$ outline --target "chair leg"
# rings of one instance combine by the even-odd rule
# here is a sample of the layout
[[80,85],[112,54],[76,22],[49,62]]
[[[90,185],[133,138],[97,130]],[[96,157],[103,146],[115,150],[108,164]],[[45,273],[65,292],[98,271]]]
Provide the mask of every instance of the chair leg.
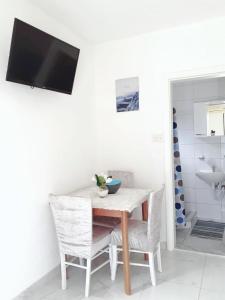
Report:
[[117,246],[115,245],[113,245],[111,246],[112,250],[112,263],[111,276],[111,280],[114,281],[116,276],[117,269],[117,265],[118,257]]
[[109,255],[110,269],[111,278],[112,280],[112,276],[113,262],[113,255],[112,250],[113,252],[112,247],[112,246],[110,243],[109,248]]
[[161,257],[161,253],[160,244],[159,242],[157,249],[157,259],[158,271],[161,272],[162,272],[162,268]]
[[151,277],[152,285],[155,286],[156,286],[156,274],[155,269],[154,258],[154,254],[152,253],[148,253],[149,259],[150,276]]
[[86,278],[85,293],[85,297],[88,297],[89,296],[90,284],[91,268],[91,259],[87,259],[87,265],[86,274]]
[[66,289],[67,279],[66,269],[65,260],[65,256],[64,254],[60,254],[61,262],[61,286],[64,291]]

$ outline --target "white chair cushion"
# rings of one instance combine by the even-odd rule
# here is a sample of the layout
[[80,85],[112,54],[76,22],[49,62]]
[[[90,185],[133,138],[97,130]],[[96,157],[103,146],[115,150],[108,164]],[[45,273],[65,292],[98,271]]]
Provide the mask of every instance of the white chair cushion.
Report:
[[93,228],[93,242],[91,251],[91,255],[94,256],[97,252],[106,247],[110,244],[111,240],[111,234],[110,236],[111,230],[112,229],[101,226],[94,225]]
[[[133,249],[138,250],[149,252],[153,252],[155,245],[149,242],[149,241],[147,237],[147,222],[143,221],[136,220],[130,219],[128,222],[128,229],[129,247]],[[111,241],[112,245],[122,246],[122,233],[120,227],[121,226],[116,226],[112,232],[111,235]]]

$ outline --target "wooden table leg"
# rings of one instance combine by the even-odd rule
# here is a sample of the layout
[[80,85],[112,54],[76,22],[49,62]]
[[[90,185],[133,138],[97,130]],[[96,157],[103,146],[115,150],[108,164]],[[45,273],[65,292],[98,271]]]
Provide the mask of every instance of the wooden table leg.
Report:
[[143,202],[142,205],[142,219],[145,221],[149,220],[148,219],[148,201],[147,200]]
[[124,280],[124,284],[125,292],[127,295],[131,295],[131,290],[130,273],[130,269],[129,252],[128,233],[128,212],[124,211],[120,213],[123,215],[122,216],[121,221],[122,241],[123,251],[123,266]]
[[[148,202],[146,199],[146,201],[142,203],[142,217],[143,221],[147,221],[148,219]],[[147,260],[148,260],[148,255],[146,254],[144,254],[144,259]]]

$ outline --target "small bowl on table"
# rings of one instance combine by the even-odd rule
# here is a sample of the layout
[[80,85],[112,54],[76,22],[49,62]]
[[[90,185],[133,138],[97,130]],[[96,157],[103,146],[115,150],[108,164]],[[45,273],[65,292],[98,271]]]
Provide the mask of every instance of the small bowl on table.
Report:
[[119,179],[112,179],[112,181],[111,182],[106,184],[106,185],[108,189],[108,194],[115,194],[119,189],[121,185],[121,180]]

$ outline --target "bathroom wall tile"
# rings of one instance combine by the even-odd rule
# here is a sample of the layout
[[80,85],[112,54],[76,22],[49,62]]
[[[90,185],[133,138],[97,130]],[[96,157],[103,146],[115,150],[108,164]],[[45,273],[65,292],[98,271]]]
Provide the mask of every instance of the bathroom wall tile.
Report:
[[218,97],[222,99],[223,98],[225,98],[225,78],[223,77],[219,78],[218,79]]
[[225,145],[223,142],[221,145],[221,158],[224,159],[225,157]]
[[195,172],[200,172],[198,171],[205,170],[212,171],[212,167],[213,165],[216,169],[217,170],[221,170],[222,168],[222,159],[210,158],[204,159],[206,160],[201,160],[197,158],[195,158]]
[[225,222],[225,207],[223,207],[221,211],[221,221],[224,222]]
[[203,156],[206,158],[221,158],[221,147],[220,143],[213,144],[203,143],[205,144],[201,143],[203,144],[195,144],[194,150],[196,159],[197,158]]
[[195,187],[195,173],[186,173],[182,172],[183,184],[184,187],[186,188],[190,187],[188,188],[191,188]]
[[190,158],[185,158],[181,160],[182,170],[182,172],[187,173],[192,173],[192,175],[195,171],[195,168],[194,159]]
[[195,186],[196,190],[197,188],[211,190],[211,186],[204,181],[196,175],[195,176],[194,180],[195,182]]
[[194,93],[193,84],[187,83],[178,83],[174,85],[173,92],[173,99],[175,102],[182,101],[187,101],[191,99],[194,99]]
[[221,156],[221,145],[219,144],[204,144],[204,154],[206,158],[220,158]]
[[221,170],[225,172],[225,158],[223,159],[221,159]]
[[190,203],[188,202],[194,203],[196,202],[195,189],[193,188],[184,188],[184,196],[185,202]]
[[178,130],[179,145],[192,144],[196,143],[195,142],[194,131],[192,130]]
[[218,97],[218,91],[219,89],[218,84],[218,80],[216,79],[208,79],[210,80],[205,80],[201,82],[196,81],[194,84],[194,96],[197,101],[200,100],[208,100],[217,99]]
[[193,119],[193,114],[184,114],[180,115],[177,115],[177,121],[179,130],[182,132],[182,130],[193,130],[194,126]]
[[194,143],[197,144],[206,144],[204,143],[211,144],[217,144],[219,143],[220,145],[221,141],[221,137],[194,137]]
[[204,155],[204,145],[203,143],[201,144],[195,144],[194,147],[195,154],[195,158],[203,157]]
[[225,136],[222,136],[221,139],[221,144],[225,144]]
[[187,114],[188,113],[192,113],[193,115],[193,105],[192,101],[188,100],[184,101],[177,101],[175,105],[176,111],[178,115],[179,113],[179,115],[183,113]]
[[196,191],[196,203],[199,204],[204,204],[219,205],[220,202],[219,199],[217,199],[214,193],[213,189],[201,189],[197,188]]
[[194,145],[192,144],[182,144],[179,146],[180,154],[182,159],[185,158],[193,158],[195,157],[194,152],[195,154],[194,149]]
[[216,205],[202,204],[198,204],[198,203],[196,204],[197,210],[197,214],[198,218],[207,220],[211,220],[220,221],[221,219],[221,209],[220,205]]
[[195,158],[195,172],[198,172],[202,170],[206,170],[210,171],[212,170],[212,166],[208,164],[206,160],[201,160],[197,158]]
[[197,209],[196,203],[194,203],[186,202],[185,200],[184,205],[185,203],[185,208],[186,214],[190,212],[194,212],[198,210]]

